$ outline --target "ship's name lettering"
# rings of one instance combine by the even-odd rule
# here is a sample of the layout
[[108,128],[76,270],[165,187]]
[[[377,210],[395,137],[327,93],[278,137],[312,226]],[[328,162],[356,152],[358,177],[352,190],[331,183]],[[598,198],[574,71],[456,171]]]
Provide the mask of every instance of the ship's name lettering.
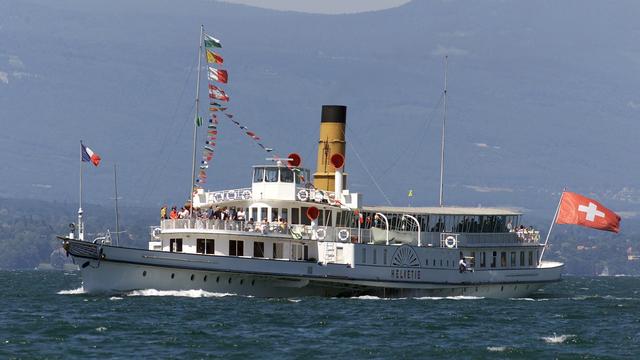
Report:
[[408,280],[420,280],[421,278],[421,272],[420,270],[408,269],[392,269],[391,272],[391,277],[395,279]]

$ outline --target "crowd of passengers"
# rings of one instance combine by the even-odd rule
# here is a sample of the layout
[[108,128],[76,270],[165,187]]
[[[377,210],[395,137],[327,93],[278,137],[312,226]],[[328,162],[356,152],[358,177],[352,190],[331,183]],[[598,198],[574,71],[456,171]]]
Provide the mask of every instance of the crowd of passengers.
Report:
[[[211,206],[210,208],[196,209],[193,218],[202,221],[213,220],[216,227],[231,227],[237,230],[242,230],[252,232],[256,232],[267,233],[272,231],[282,233],[287,233],[290,229],[286,219],[282,218],[274,218],[273,222],[269,223],[266,218],[261,221],[257,222],[252,218],[246,219],[246,215],[243,208],[236,209],[235,207],[215,207]],[[172,207],[170,212],[167,212],[167,206],[162,206],[160,213],[161,220],[191,219],[191,213],[189,208],[183,207],[178,211],[175,205]]]

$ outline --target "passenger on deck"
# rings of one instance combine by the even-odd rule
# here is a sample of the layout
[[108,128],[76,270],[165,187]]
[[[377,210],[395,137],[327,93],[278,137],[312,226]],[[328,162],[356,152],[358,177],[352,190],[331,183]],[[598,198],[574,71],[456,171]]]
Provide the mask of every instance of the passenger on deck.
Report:
[[173,206],[171,211],[169,217],[174,220],[179,218],[178,211],[177,213],[176,208],[177,207]]
[[509,232],[513,232],[513,226],[511,221],[509,221],[506,226],[506,227],[508,231]]
[[266,218],[263,218],[260,224],[260,226],[259,231],[263,233],[261,234],[265,234],[268,232],[269,228],[269,224]]
[[466,263],[463,255],[460,256],[459,265],[459,272],[462,273],[466,272],[467,270],[467,265]]
[[253,218],[250,218],[247,223],[245,228],[246,230],[251,232],[255,231],[255,227],[254,220]]
[[180,219],[184,219],[188,218],[190,214],[188,209],[187,209],[184,207],[182,207],[181,210],[178,215]]
[[167,205],[165,205],[161,208],[160,213],[160,219],[163,220],[167,219]]
[[238,221],[242,222],[245,221],[245,213],[243,208],[240,208],[237,212],[236,216]]

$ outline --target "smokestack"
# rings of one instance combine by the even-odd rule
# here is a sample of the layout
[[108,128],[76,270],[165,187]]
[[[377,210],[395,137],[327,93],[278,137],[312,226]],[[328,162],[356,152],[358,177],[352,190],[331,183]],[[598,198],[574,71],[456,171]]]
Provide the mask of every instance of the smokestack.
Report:
[[[340,105],[323,105],[321,119],[316,173],[314,173],[314,186],[318,189],[323,189],[329,191],[335,191],[335,178],[336,164],[339,169],[343,165],[335,161],[341,157],[343,164],[345,157],[345,136],[346,114],[347,107]],[[343,187],[346,188],[346,172],[343,177]],[[337,154],[341,156],[333,156]]]

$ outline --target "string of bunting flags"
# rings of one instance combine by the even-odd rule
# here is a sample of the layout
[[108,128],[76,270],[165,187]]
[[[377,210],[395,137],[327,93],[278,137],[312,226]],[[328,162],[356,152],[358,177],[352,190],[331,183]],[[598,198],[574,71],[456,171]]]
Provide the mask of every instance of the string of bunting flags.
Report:
[[[222,65],[224,61],[223,57],[214,50],[222,48],[221,41],[212,36],[204,33],[204,42],[207,64],[209,108],[209,119],[207,125],[207,134],[204,146],[202,152],[202,158],[196,180],[196,186],[206,183],[208,167],[214,156],[214,151],[218,137],[218,114],[222,115],[233,123],[248,136],[254,140],[258,146],[268,153],[272,153],[273,149],[262,144],[260,137],[238,121],[234,119],[234,115],[228,112],[230,98],[227,92],[221,88],[219,84],[227,84],[229,79],[227,70],[217,68],[213,65]],[[196,126],[203,126],[202,118],[196,117]]]

